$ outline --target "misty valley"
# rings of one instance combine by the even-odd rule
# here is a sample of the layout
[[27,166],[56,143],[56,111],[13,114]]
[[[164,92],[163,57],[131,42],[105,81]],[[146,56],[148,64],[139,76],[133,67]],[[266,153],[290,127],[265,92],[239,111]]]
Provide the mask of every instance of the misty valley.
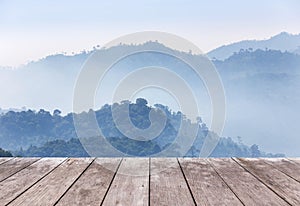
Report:
[[[284,32],[267,40],[238,42],[231,45],[223,46],[208,53],[219,74],[224,86],[226,97],[226,121],[223,133],[218,144],[210,156],[215,157],[228,157],[232,156],[249,157],[263,156],[267,157],[278,156],[299,156],[298,120],[300,113],[300,58],[297,47],[288,47],[286,42],[291,42],[295,45],[299,44],[300,35],[291,35]],[[84,51],[78,54],[70,55],[58,54],[49,56],[14,69],[8,68],[0,68],[0,87],[2,110],[0,108],[0,146],[4,151],[0,154],[7,155],[6,151],[18,156],[88,156],[79,141],[73,124],[72,107],[72,99],[74,84],[82,66],[90,54],[96,51],[104,53],[108,51],[112,53],[121,51],[125,53],[129,53],[137,48],[148,50],[160,49],[180,54],[192,59],[202,58],[201,55],[196,55],[175,50],[159,43],[150,41],[140,45],[130,45],[122,44],[109,48],[94,48],[94,51]],[[178,131],[179,119],[183,118],[188,124],[198,124],[199,130],[194,142],[191,146],[190,150],[179,156],[198,156],[207,132],[214,132],[209,130],[211,119],[211,108],[208,94],[203,83],[199,83],[192,75],[184,73],[186,66],[165,56],[146,52],[137,58],[129,58],[114,66],[108,75],[123,76],[122,71],[127,71],[145,64],[149,65],[166,66],[186,77],[193,88],[200,93],[198,97],[201,101],[201,122],[193,123],[170,102],[155,102],[155,93],[145,98],[149,103],[141,105],[134,103],[134,99],[129,102],[131,110],[130,117],[133,124],[142,129],[149,127],[149,109],[158,107],[166,113],[168,123],[159,137],[150,141],[144,141],[138,142],[123,135],[114,125],[111,115],[111,104],[125,104],[120,102],[111,102],[105,98],[108,94],[103,94],[95,99],[95,113],[100,127],[108,142],[117,149],[133,156],[148,156],[165,149],[172,143]],[[112,86],[115,80],[112,78],[107,84]],[[8,92],[7,87],[13,88]],[[176,152],[170,156],[177,156]]]

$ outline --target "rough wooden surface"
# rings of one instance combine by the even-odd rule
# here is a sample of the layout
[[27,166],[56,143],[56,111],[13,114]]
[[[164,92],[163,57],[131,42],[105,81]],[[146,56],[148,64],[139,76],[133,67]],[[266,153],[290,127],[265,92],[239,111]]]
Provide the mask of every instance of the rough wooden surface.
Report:
[[45,158],[36,162],[24,169],[12,176],[1,182],[0,183],[0,203],[4,205],[7,204],[13,200],[28,189],[29,188],[50,172],[61,163],[64,159],[62,158]]
[[106,159],[96,159],[91,165],[76,182],[66,193],[60,200],[57,205],[65,206],[66,205],[99,206],[103,200],[106,193],[112,181],[117,168],[121,160],[122,159]]
[[7,161],[0,165],[0,182],[3,181],[9,177],[13,175],[19,171],[25,168],[31,164],[40,159],[36,158],[23,158],[25,159],[18,158],[14,158],[14,159]]
[[56,202],[72,184],[89,165],[93,159],[87,158],[82,159],[69,159],[64,162],[51,173],[44,178],[12,202],[10,205],[28,205],[32,206],[37,205],[41,205],[46,206],[55,204]]
[[0,164],[1,164],[8,161],[12,159],[13,158],[0,158]]
[[265,160],[259,159],[245,159],[237,158],[239,159],[235,159],[238,163],[252,174],[263,183],[283,199],[287,201],[289,204],[294,205],[300,205],[300,186],[299,182],[296,181],[278,170],[273,168],[270,164],[265,164]]
[[300,163],[299,165],[296,163],[290,160],[284,158],[272,159],[270,158],[265,161],[265,162],[269,164],[275,168],[299,182],[300,182]]
[[195,205],[192,196],[190,192],[186,181],[179,165],[176,159],[171,159],[154,158],[151,159],[150,176],[150,205],[164,205],[166,206],[171,205],[175,205],[179,206],[184,205]]
[[180,158],[179,161],[190,187],[196,201],[197,205],[243,205],[240,201],[222,179],[216,172],[212,166],[204,159],[193,159],[195,158],[184,159]]
[[300,158],[287,158],[290,160],[294,162],[300,166]]
[[88,205],[121,205],[125,206],[138,205],[269,205],[300,205],[300,159],[296,158],[261,159],[231,158],[220,159],[176,158],[80,158],[0,158],[0,205]]
[[289,205],[279,197],[272,191],[251,174],[239,165],[232,159],[210,159],[208,160],[222,178],[241,201],[245,205]]
[[103,205],[111,206],[112,205],[127,205],[133,206],[148,205],[149,175],[149,158],[127,158],[122,161],[117,173],[111,186],[109,189],[107,194],[104,200]]

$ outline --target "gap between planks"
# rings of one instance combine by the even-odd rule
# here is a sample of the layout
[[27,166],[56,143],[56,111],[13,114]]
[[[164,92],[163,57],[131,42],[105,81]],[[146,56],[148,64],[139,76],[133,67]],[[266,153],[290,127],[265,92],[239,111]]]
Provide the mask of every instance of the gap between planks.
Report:
[[[254,172],[259,165],[250,163],[254,167],[249,169],[249,165],[243,165],[239,159],[206,159],[200,158],[188,160],[190,158],[130,158],[120,159],[113,164],[115,168],[109,171],[95,163],[99,158],[94,159],[90,158],[85,164],[81,162],[83,158],[77,158],[77,161],[81,169],[79,169],[73,165],[62,170],[68,173],[72,172],[72,168],[76,170],[72,177],[62,181],[59,185],[50,178],[56,170],[61,170],[62,165],[66,164],[65,162],[76,160],[76,158],[69,158],[38,180],[34,179],[34,182],[26,188],[13,200],[11,205],[33,205],[25,199],[30,195],[40,202],[36,204],[51,205],[65,205],[70,202],[80,206],[79,202],[85,203],[83,205],[157,205],[158,202],[162,205],[209,205],[217,202],[219,197],[226,196],[222,199],[231,203],[231,205],[237,205],[242,204],[247,205],[269,203],[273,200],[272,205],[298,204],[300,199],[295,188],[299,188],[299,173],[293,171],[297,168],[300,168],[299,159],[293,160],[284,159],[283,163],[279,162],[273,164],[267,158],[261,161],[267,169],[274,168],[272,172],[280,176],[285,183],[293,183],[290,189],[281,190],[271,185],[271,182],[266,182],[265,176],[260,176]],[[40,160],[33,161],[35,162],[25,164],[14,173],[7,173],[8,177],[2,181],[7,183],[15,176],[21,176],[36,165]],[[46,194],[51,196],[52,192],[39,189],[40,186],[49,187],[53,192],[53,188],[48,183],[56,184],[59,188],[64,183],[63,189],[58,189],[60,194],[55,194],[52,199],[42,200],[33,196],[38,194],[42,196]],[[81,185],[87,191],[89,184],[93,184],[89,191],[94,191],[95,197],[90,203],[87,197],[84,201],[84,194],[80,194]],[[16,162],[15,158],[2,162],[0,158],[0,170],[3,165],[12,165],[12,162]],[[199,195],[201,190],[201,182],[203,188],[213,184],[216,187],[207,188],[206,194]],[[217,198],[211,198],[209,192],[218,191],[222,191]],[[99,181],[94,183],[86,181],[90,175],[92,175]],[[211,183],[206,185],[197,179],[201,178]],[[95,177],[101,177],[103,172],[107,175],[102,180]],[[238,172],[239,177],[232,176],[231,172]],[[128,175],[129,174],[139,172],[142,174],[136,176]],[[246,190],[248,194],[242,194],[239,190]],[[53,177],[59,178],[59,174],[63,174],[61,171]],[[116,158],[105,158],[109,162]],[[247,184],[252,185],[253,188],[247,188]],[[197,173],[202,174],[196,178]],[[256,188],[261,188],[255,193]],[[292,195],[286,192],[294,192]],[[284,166],[289,164],[289,168]],[[190,165],[193,163],[195,168]]]

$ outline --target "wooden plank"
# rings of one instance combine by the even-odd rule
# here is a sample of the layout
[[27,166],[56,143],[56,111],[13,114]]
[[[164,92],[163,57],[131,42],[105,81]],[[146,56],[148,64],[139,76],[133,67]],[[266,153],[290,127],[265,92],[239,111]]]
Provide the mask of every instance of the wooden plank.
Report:
[[300,158],[287,158],[290,160],[294,162],[299,165],[300,165]]
[[216,172],[212,166],[204,159],[194,158],[180,158],[179,162],[181,166],[191,190],[197,205],[232,205],[230,206],[239,205],[243,205],[240,201]]
[[103,200],[118,167],[121,160],[117,158],[97,158],[91,165],[76,182],[69,190],[59,201],[57,206],[62,205],[60,206],[71,205],[78,205],[87,206],[85,205],[94,206],[99,206]]
[[143,205],[148,205],[148,201],[149,179],[149,158],[125,158],[122,162],[109,190],[104,200],[103,205],[109,205],[107,206],[116,205],[128,206]]
[[264,161],[265,163],[270,165],[287,175],[299,182],[300,182],[300,163],[299,165],[296,163],[285,158],[265,158]]
[[41,205],[46,206],[55,204],[64,193],[73,183],[90,164],[93,159],[91,158],[72,158],[66,160],[48,175],[12,202],[10,205],[29,205],[27,206]]
[[234,161],[230,159],[213,158],[206,160],[214,167],[217,172],[242,202],[245,205],[279,205],[277,206],[284,205],[288,205],[288,204],[268,188],[264,184],[259,181],[255,177],[245,170]]
[[65,158],[44,158],[42,159],[41,159],[24,169],[12,176],[8,178],[0,183],[0,200],[1,204],[5,205],[7,204],[18,196],[25,191],[31,186],[52,170],[61,163],[64,159]]
[[15,158],[11,160],[3,163],[3,164],[0,165],[0,182],[11,176],[30,165],[31,164],[35,162],[41,158]]
[[235,160],[252,174],[262,181],[265,184],[277,194],[288,202],[293,205],[300,205],[300,183],[291,178],[278,170],[274,169],[271,165],[265,163],[263,160],[259,159],[249,159],[235,158]]
[[171,206],[179,205],[177,206],[186,205],[195,205],[193,198],[190,192],[179,165],[176,158],[152,158],[150,162],[151,165],[150,170],[150,205],[173,205]]
[[0,164],[4,163],[12,159],[13,158],[0,158]]

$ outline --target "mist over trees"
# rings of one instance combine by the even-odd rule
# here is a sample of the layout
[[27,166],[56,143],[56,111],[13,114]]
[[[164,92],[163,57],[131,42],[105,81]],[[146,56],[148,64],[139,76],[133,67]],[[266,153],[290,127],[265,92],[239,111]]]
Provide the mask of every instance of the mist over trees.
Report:
[[12,157],[12,154],[8,151],[6,151],[0,148],[0,157]]
[[[284,153],[290,156],[299,156],[299,147],[300,141],[298,135],[300,128],[297,123],[300,112],[299,108],[300,102],[300,55],[291,48],[284,48],[279,45],[296,45],[294,38],[286,34],[281,34],[279,39],[285,39],[284,42],[291,42],[277,45],[272,46],[256,46],[255,42],[250,41],[242,47],[235,46],[231,53],[224,59],[212,59],[221,77],[226,92],[226,123],[223,135],[234,137],[241,136],[245,144],[250,145],[255,144],[268,151]],[[67,119],[65,114],[71,111],[74,85],[83,63],[92,52],[83,52],[72,56],[68,56],[61,54],[49,56],[14,70],[0,69],[0,78],[1,108],[5,108],[2,112],[6,113],[8,108],[20,108],[24,106],[37,109],[35,113],[39,113],[39,108],[53,111],[58,107],[64,115],[55,114],[58,122],[61,118],[64,123],[49,131],[47,135],[43,137],[38,133],[37,120],[26,126],[36,129],[31,132],[25,129],[24,134],[16,128],[15,134],[9,133],[2,143],[4,148],[11,150],[20,149],[15,146],[22,145],[24,149],[29,147],[31,143],[25,143],[29,139],[40,147],[45,143],[59,138],[67,141],[71,138],[76,138],[72,124],[72,114]],[[164,56],[154,56],[146,53],[141,59],[133,61],[123,61],[119,69],[126,70],[146,64],[164,66],[163,62],[171,61]],[[152,50],[159,49],[172,50],[157,42],[148,42],[140,45],[120,45],[110,48],[100,50],[105,53],[108,49],[112,52],[121,50],[129,53],[136,47],[146,50]],[[201,109],[203,114],[201,116],[205,122],[210,122],[210,112],[208,95],[204,95]],[[206,92],[205,87],[200,87],[190,74],[188,81],[196,91],[202,95]],[[188,69],[178,62],[171,62],[170,67],[173,71],[182,73]],[[22,113],[10,114],[24,127],[27,123],[22,121]],[[99,99],[103,101],[97,108],[108,102],[104,99],[107,94],[103,94]],[[185,53],[190,58],[200,58],[199,56]],[[15,135],[21,137],[15,142]],[[274,39],[267,44],[273,44]],[[26,115],[32,115],[29,111]],[[47,120],[47,114],[43,115]],[[38,125],[42,128],[46,125]],[[168,105],[171,109],[173,105]],[[33,115],[33,120],[37,117]]]
[[[59,110],[54,110],[53,114],[42,109],[36,112],[31,110],[19,112],[10,111],[5,114],[0,116],[0,137],[1,147],[11,150],[18,156],[40,156],[44,157],[51,156],[77,156],[81,157],[88,156],[76,135],[75,129],[73,123],[73,117],[71,113],[63,116]],[[180,112],[173,112],[166,106],[157,104],[154,111],[159,113],[163,110],[168,119],[164,129],[158,137],[151,140],[143,141],[134,140],[127,137],[119,131],[114,122],[112,114],[112,105],[107,104],[100,109],[95,111],[97,121],[107,141],[118,150],[126,154],[134,156],[150,156],[162,151],[169,146],[176,138],[181,123],[188,124],[195,124],[199,127],[197,136],[187,152],[184,156],[195,157],[199,156],[200,151],[207,134],[210,132],[205,124],[199,119],[197,123],[192,123]],[[266,156],[270,157],[277,156],[283,156],[282,154],[272,155],[260,151],[257,145],[247,146],[240,142],[233,141],[231,137],[222,137],[211,155],[213,157],[229,157],[233,156],[244,157],[249,157]],[[126,101],[119,103],[115,103],[113,107],[120,107],[129,106],[129,113],[132,123],[138,128],[145,129],[151,124],[149,120],[149,114],[151,107],[147,105],[147,100],[139,98],[133,103]],[[174,145],[174,152],[170,156],[177,156],[176,150],[182,145]],[[85,115],[88,113],[84,112],[76,115]]]
[[210,51],[207,55],[212,58],[215,58],[219,60],[224,60],[228,58],[242,49],[245,50],[251,47],[253,51],[258,50],[263,50],[266,48],[273,50],[277,50],[283,52],[287,51],[291,53],[296,53],[300,54],[299,50],[300,42],[300,34],[295,35],[287,33],[288,32],[282,32],[268,39],[264,40],[246,40],[219,47]]

